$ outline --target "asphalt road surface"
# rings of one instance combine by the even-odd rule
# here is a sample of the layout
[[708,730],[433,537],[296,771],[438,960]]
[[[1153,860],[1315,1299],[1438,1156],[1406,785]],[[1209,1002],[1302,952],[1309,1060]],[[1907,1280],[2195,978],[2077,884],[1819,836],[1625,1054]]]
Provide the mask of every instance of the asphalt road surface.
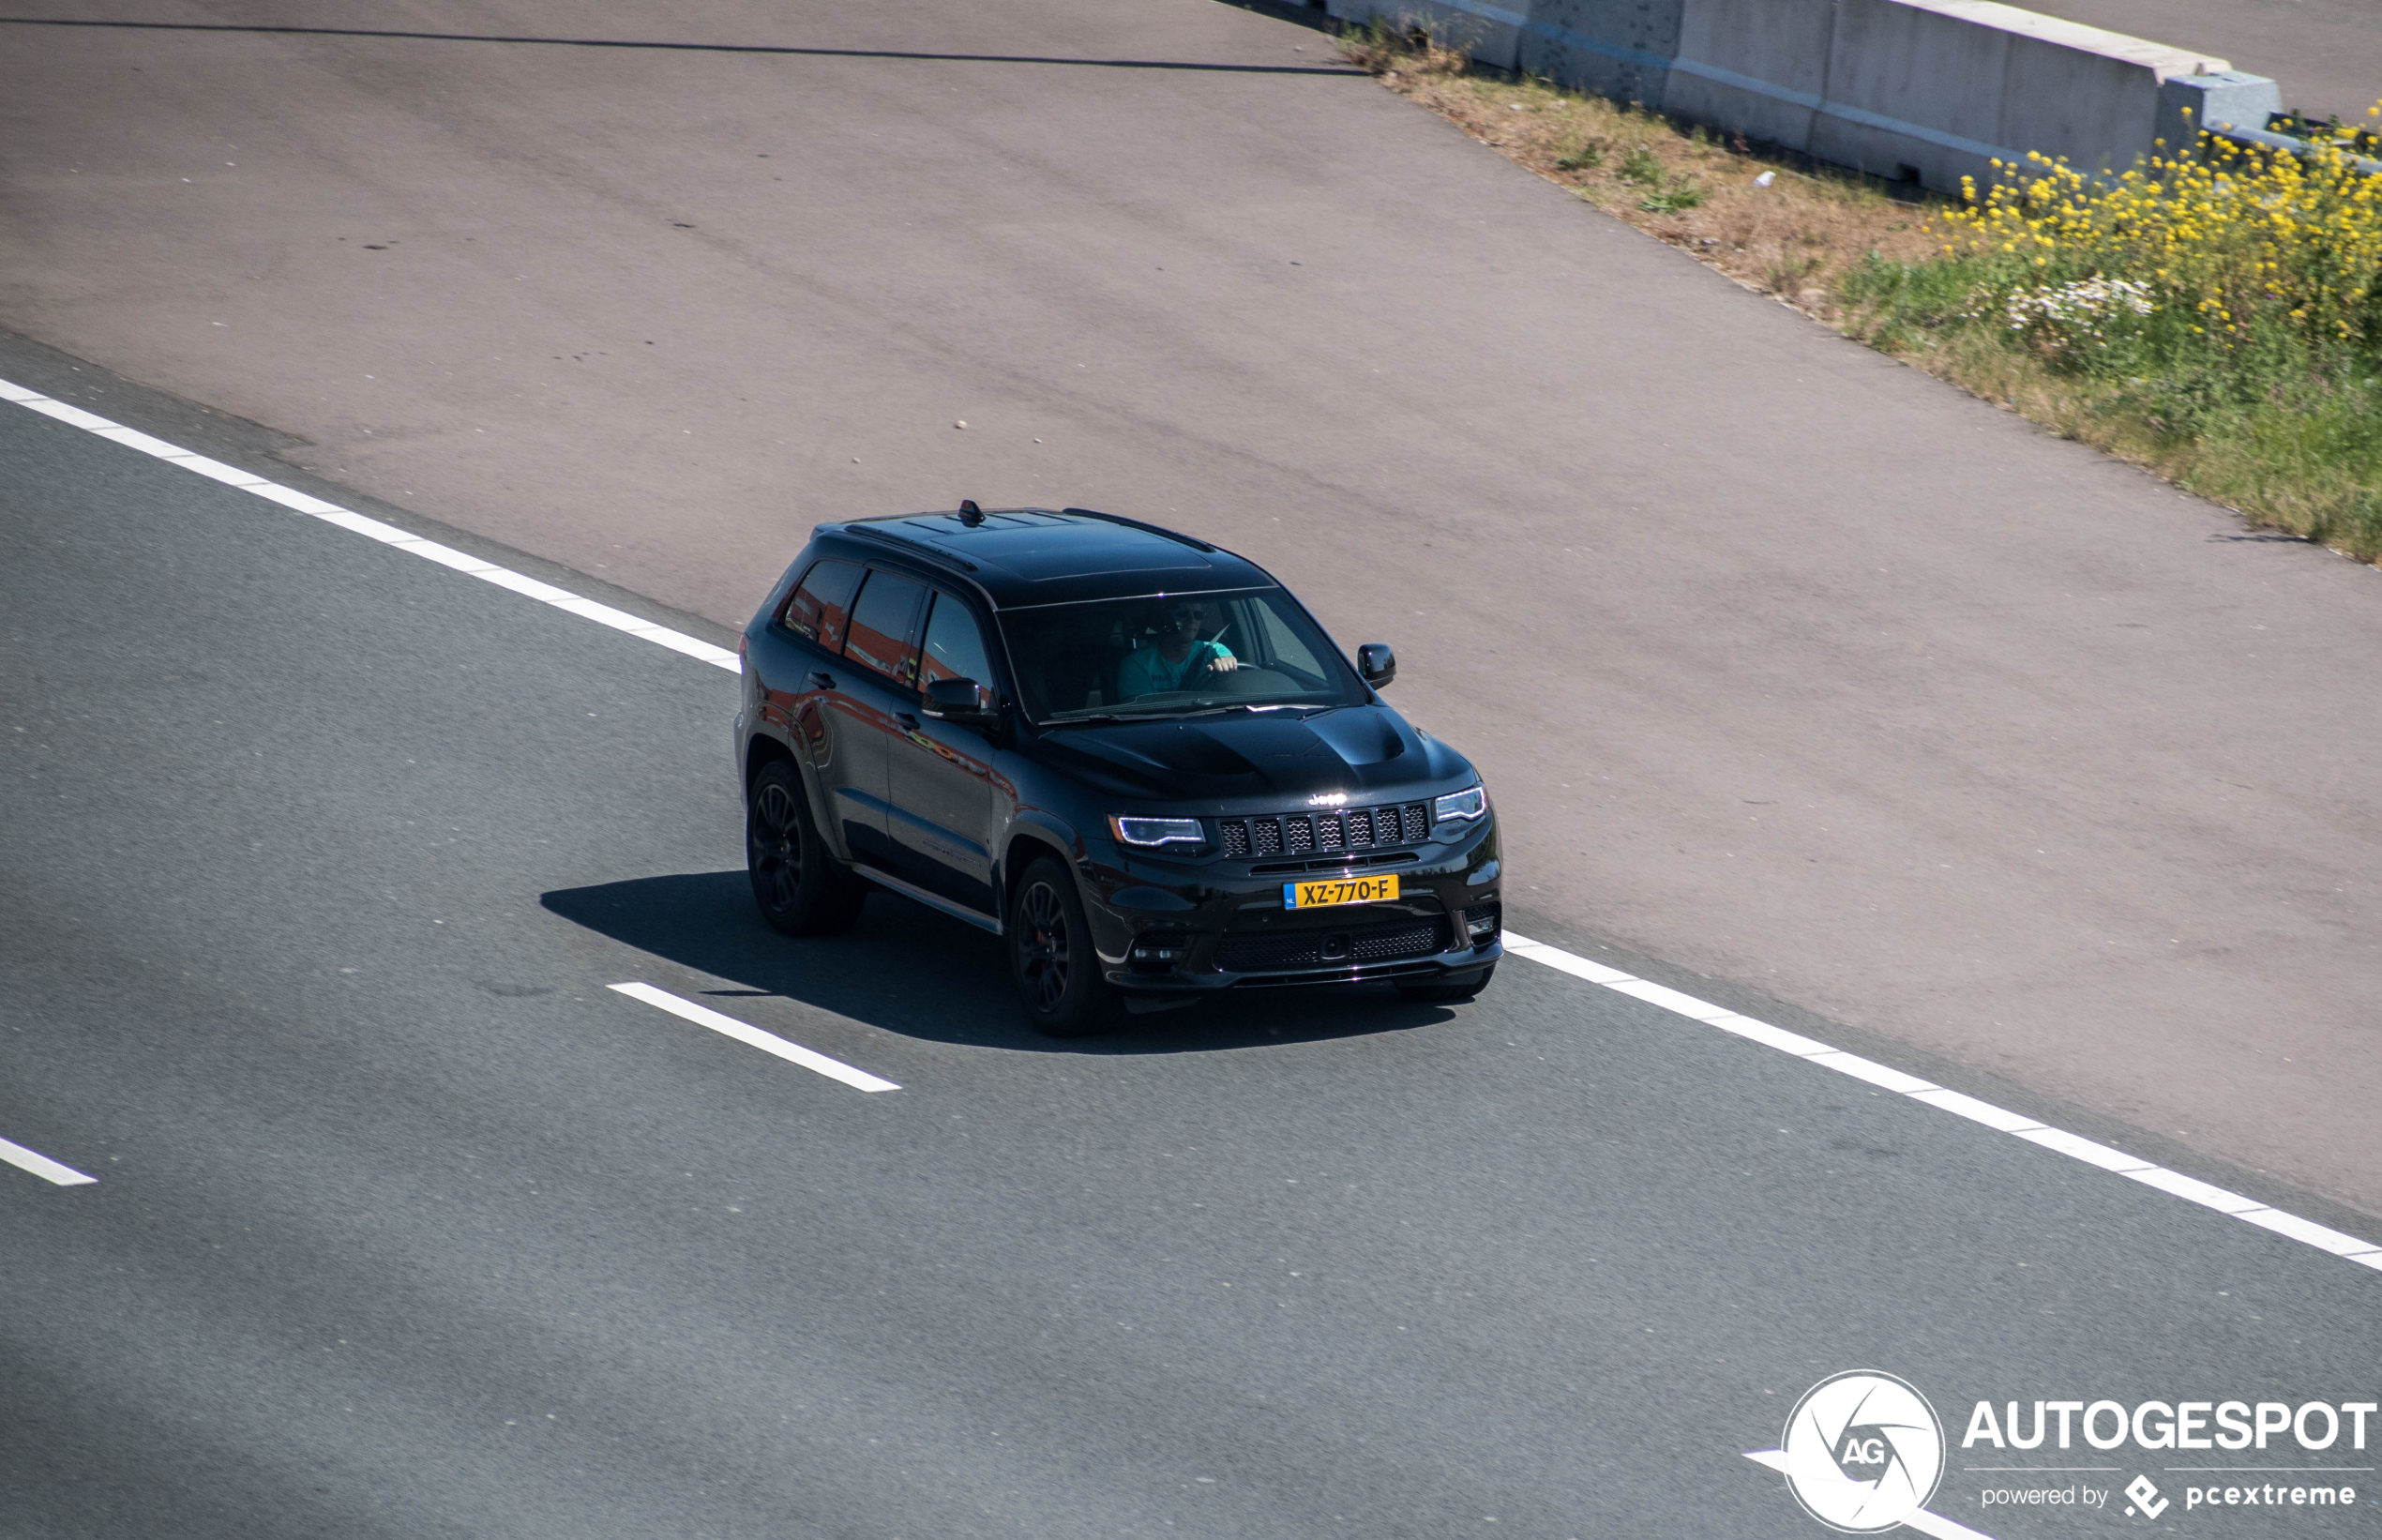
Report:
[[[866,7],[223,4],[126,0],[114,19],[234,31],[8,25],[0,60],[0,324],[278,432],[285,460],[405,508],[735,627],[815,520],[887,510],[1047,501],[1174,522],[1252,554],[1306,596],[1340,638],[1398,646],[1401,706],[1485,765],[1512,835],[1515,893],[1568,932],[1773,997],[1985,1080],[2063,1100],[2215,1164],[2223,1181],[2280,1180],[2382,1215],[2382,1065],[2372,983],[2382,968],[2381,756],[2382,579],[2304,545],[2245,535],[2234,518],[1843,341],[1595,213],[1338,65],[1314,30],[1203,0],[928,0]],[[374,38],[237,29],[265,24],[411,32]]]
[[[746,895],[726,732],[733,676],[10,405],[0,410],[0,1136],[98,1179],[63,1187],[0,1167],[0,1534],[65,1537],[1262,1535],[1760,1536],[1816,1532],[1760,1465],[1803,1388],[1838,1368],[1884,1367],[1925,1388],[1955,1441],[1935,1512],[2002,1540],[2143,1526],[2114,1512],[1982,1508],[1978,1494],[2013,1483],[2110,1491],[2142,1473],[2179,1504],[2184,1464],[2284,1466],[2365,1490],[2353,1509],[2165,1511],[2163,1529],[2209,1535],[2370,1535],[2377,1517],[2372,1453],[2009,1455],[1958,1445],[1974,1399],[2372,1401],[2382,1340],[2371,1270],[1517,959],[1472,1007],[1411,1008],[1385,990],[1281,995],[1162,1017],[1111,1039],[1059,1046],[1021,1032],[987,937],[881,896],[850,938],[792,944],[761,927]],[[644,982],[897,1083],[866,1095],[611,990]]]

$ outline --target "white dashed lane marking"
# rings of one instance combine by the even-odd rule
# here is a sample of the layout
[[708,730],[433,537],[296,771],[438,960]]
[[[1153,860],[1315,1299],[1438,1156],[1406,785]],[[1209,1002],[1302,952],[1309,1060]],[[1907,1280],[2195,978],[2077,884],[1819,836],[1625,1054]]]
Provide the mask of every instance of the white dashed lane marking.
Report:
[[95,1184],[97,1179],[9,1140],[0,1138],[0,1160],[56,1185],[66,1186]]
[[814,1050],[639,981],[611,985],[611,989],[867,1093],[898,1090],[899,1085],[853,1067]]
[[1915,1100],[2374,1269],[2382,1272],[2382,1246],[2271,1207],[1875,1062],[1681,993],[1508,930],[1503,937],[1507,952]]
[[[2024,1140],[2381,1272],[2382,1246],[2232,1193],[1856,1055],[1509,931],[1504,940],[1510,953]],[[8,400],[203,476],[595,622],[731,672],[742,672],[738,655],[182,448],[2,380],[0,400]],[[864,1090],[897,1090],[897,1086],[644,985],[617,985],[615,989]],[[42,1175],[50,1166],[76,1183],[95,1180],[8,1144],[0,1156]]]

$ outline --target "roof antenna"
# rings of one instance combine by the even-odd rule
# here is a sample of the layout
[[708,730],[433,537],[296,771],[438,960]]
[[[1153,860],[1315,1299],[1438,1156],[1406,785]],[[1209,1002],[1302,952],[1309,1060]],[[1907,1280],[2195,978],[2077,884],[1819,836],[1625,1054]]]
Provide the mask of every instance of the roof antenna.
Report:
[[982,526],[985,517],[977,503],[972,499],[962,499],[957,516],[964,526],[972,528]]

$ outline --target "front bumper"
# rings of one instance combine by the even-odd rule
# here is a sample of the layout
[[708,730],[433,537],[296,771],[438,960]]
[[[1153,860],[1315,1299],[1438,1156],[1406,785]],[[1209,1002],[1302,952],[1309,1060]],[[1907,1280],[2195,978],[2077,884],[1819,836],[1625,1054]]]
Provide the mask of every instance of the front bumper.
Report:
[[[1230,989],[1383,980],[1429,981],[1478,972],[1501,957],[1501,874],[1494,813],[1474,825],[1384,860],[1335,865],[1329,861],[1166,860],[1109,844],[1094,853],[1086,871],[1086,907],[1104,976],[1130,997],[1200,997]],[[1401,880],[1396,900],[1313,910],[1289,910],[1283,903],[1284,883],[1339,874],[1378,875],[1393,870]]]

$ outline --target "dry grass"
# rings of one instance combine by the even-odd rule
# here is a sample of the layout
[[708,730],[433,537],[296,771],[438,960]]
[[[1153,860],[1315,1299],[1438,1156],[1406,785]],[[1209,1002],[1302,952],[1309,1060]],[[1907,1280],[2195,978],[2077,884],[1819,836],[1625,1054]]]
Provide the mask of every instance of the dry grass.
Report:
[[1857,174],[1798,166],[1739,140],[1727,141],[1652,113],[1530,79],[1507,80],[1474,71],[1463,51],[1419,31],[1376,26],[1349,29],[1340,39],[1345,56],[1480,141],[1598,206],[1742,282],[1835,325],[1845,321],[1836,295],[1841,276],[1874,253],[1888,261],[1917,260],[1937,249],[1922,232],[1924,206],[1897,201]]

